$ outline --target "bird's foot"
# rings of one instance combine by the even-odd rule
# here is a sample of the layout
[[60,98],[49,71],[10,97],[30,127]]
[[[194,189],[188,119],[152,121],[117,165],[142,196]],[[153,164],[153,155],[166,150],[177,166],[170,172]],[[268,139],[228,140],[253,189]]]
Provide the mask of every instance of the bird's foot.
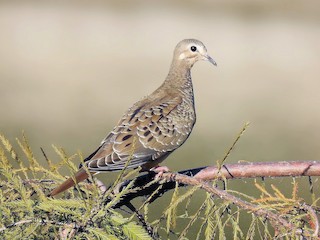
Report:
[[163,174],[163,173],[168,172],[170,171],[168,167],[166,166],[157,166],[150,169],[150,170],[156,173],[155,179],[159,179]]

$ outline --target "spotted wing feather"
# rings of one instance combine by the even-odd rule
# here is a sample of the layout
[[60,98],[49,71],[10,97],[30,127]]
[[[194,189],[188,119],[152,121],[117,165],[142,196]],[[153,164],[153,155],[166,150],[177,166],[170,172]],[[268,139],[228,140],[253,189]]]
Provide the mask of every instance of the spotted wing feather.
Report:
[[158,104],[153,103],[145,104],[137,103],[127,111],[113,130],[102,142],[101,146],[94,156],[86,162],[88,167],[91,171],[110,171],[123,169],[127,161],[130,160],[127,168],[133,168],[144,165],[149,165],[150,162],[155,162],[160,159],[164,158],[181,145],[188,137],[192,129],[194,122],[188,118],[183,118],[179,117],[182,100],[180,96],[169,100],[164,99]]

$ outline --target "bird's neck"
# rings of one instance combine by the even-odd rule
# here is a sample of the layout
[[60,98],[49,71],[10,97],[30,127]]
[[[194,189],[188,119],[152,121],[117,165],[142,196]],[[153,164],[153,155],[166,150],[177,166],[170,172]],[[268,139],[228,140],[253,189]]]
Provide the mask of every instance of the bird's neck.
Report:
[[173,62],[171,65],[168,75],[164,83],[165,84],[175,89],[184,90],[190,89],[192,90],[191,69],[192,66],[189,66],[182,62]]
[[194,103],[193,90],[193,86],[191,76],[191,66],[186,65],[182,63],[179,64],[173,63],[170,68],[170,69],[169,73],[164,83],[163,84],[168,88],[172,90],[177,90],[180,94],[184,95],[184,98],[193,105]]

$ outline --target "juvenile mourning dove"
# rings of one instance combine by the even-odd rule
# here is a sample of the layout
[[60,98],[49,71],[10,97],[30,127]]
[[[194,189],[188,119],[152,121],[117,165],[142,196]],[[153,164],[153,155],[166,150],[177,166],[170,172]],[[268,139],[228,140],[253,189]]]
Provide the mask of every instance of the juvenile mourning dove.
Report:
[[[85,159],[85,163],[88,169],[91,174],[107,171],[113,171],[122,170],[129,160],[127,168],[135,168],[141,166],[143,170],[153,170],[157,172],[157,166],[161,162],[186,141],[192,130],[196,120],[193,89],[190,70],[197,61],[202,60],[210,61],[214,66],[216,63],[208,54],[205,46],[201,41],[194,39],[185,39],[178,43],[175,48],[172,63],[168,74],[161,86],[152,93],[139,101],[126,111],[118,123],[102,142],[98,149]],[[89,177],[88,173],[84,168],[80,168],[73,178],[68,179],[50,193],[50,196],[54,196],[62,192]]]

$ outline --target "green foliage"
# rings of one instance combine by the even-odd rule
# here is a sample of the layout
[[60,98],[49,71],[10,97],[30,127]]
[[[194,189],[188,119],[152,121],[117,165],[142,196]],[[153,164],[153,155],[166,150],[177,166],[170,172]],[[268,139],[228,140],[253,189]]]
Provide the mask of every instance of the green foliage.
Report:
[[[130,239],[134,240],[153,239],[195,239],[199,240],[224,239],[272,239],[276,236],[280,239],[301,239],[295,233],[294,229],[284,229],[279,227],[267,218],[242,209],[237,205],[206,192],[198,186],[179,188],[178,183],[169,200],[161,206],[157,202],[149,203],[150,198],[157,193],[158,189],[142,202],[134,202],[138,211],[129,214],[114,208],[125,194],[142,189],[132,189],[133,180],[121,191],[113,191],[118,183],[128,179],[134,179],[138,171],[121,172],[116,181],[105,193],[100,192],[96,184],[81,183],[76,186],[76,192],[73,188],[62,194],[61,198],[51,198],[46,196],[54,187],[66,178],[59,173],[60,168],[68,167],[71,173],[75,172],[77,168],[75,162],[82,161],[80,154],[69,156],[61,149],[54,147],[60,161],[53,163],[44,153],[48,166],[41,165],[34,156],[24,135],[21,140],[17,139],[19,154],[4,136],[0,134],[0,239],[106,239],[115,240]],[[278,214],[299,229],[312,233],[317,223],[317,214],[319,197],[312,191],[312,205],[316,210],[305,204],[305,200],[298,196],[299,183],[293,178],[292,183],[291,195],[285,194],[275,185],[268,185],[263,182],[255,181],[249,186],[256,189],[257,196],[255,197],[229,189],[227,181],[214,181],[212,186],[221,185],[230,193],[255,205],[259,208]],[[158,214],[155,220],[151,220],[155,213]]]
[[[65,194],[65,198],[55,199],[46,196],[55,185],[55,181],[59,181],[65,179],[58,172],[59,168],[67,165],[73,172],[76,168],[72,161],[75,157],[75,155],[68,157],[62,149],[54,148],[62,160],[55,164],[48,160],[49,170],[43,166],[35,159],[26,139],[23,135],[22,141],[17,140],[20,147],[23,153],[23,157],[19,157],[8,140],[2,135],[0,135],[0,141],[2,145],[0,148],[0,239],[7,239],[112,239],[131,239],[136,240],[151,239],[145,229],[134,221],[130,221],[112,209],[122,195],[128,192],[130,185],[120,193],[113,195],[110,190],[107,194],[100,193],[95,186],[92,190],[84,187],[85,183],[80,185],[81,190],[80,194],[69,192]],[[106,204],[106,200],[111,197],[113,199]],[[15,163],[19,164],[17,168],[14,167]],[[50,180],[45,179],[50,176]]]

